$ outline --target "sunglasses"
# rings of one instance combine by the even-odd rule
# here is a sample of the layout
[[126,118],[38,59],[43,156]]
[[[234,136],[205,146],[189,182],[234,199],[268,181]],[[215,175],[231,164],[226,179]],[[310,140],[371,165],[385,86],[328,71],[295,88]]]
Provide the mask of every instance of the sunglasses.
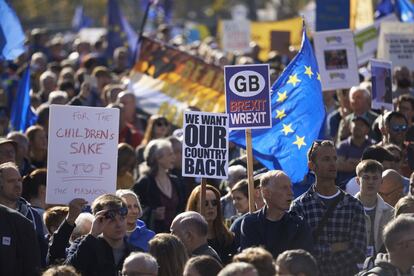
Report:
[[408,126],[406,125],[392,125],[391,128],[394,132],[403,132],[407,130],[408,128]]
[[205,201],[205,205],[207,208],[210,204],[212,207],[216,207],[218,205],[218,201],[216,199],[214,200],[207,200]]
[[156,121],[155,124],[156,126],[160,127],[164,126],[168,126],[169,125],[167,121]]
[[115,220],[115,219],[118,214],[121,218],[125,218],[126,217],[128,213],[128,209],[125,207],[124,207],[117,209],[112,209],[105,212],[104,216],[106,219]]

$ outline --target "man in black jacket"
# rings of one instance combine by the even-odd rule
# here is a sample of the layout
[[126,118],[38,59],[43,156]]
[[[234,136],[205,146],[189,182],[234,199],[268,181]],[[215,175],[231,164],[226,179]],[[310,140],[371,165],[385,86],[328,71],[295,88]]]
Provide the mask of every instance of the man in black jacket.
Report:
[[39,275],[40,265],[40,252],[35,230],[32,223],[21,214],[5,206],[0,204],[0,275]]
[[79,241],[72,244],[65,263],[72,265],[84,275],[87,276],[91,275],[108,276],[118,275],[117,273],[122,270],[122,266],[125,259],[131,251],[137,251],[137,249],[132,247],[127,243],[125,238],[126,234],[126,216],[128,212],[126,204],[121,198],[110,194],[106,194],[95,199],[92,205],[92,211],[95,217],[90,233]]
[[283,171],[277,170],[266,172],[261,178],[261,187],[264,200],[266,204],[263,208],[251,214],[246,215],[242,223],[241,229],[240,246],[243,249],[254,246],[264,246],[275,258],[281,253],[286,250],[295,249],[304,249],[311,252],[313,243],[310,229],[307,223],[301,217],[287,212],[293,199],[293,194],[289,177]]

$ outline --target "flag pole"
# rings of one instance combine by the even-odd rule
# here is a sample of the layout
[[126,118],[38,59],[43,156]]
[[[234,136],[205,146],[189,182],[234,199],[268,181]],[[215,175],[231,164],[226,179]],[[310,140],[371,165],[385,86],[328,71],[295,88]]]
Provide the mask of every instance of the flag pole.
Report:
[[206,194],[206,190],[207,180],[204,178],[202,178],[201,181],[200,201],[200,214],[204,216],[205,214],[205,208]]
[[144,31],[144,30],[147,20],[150,8],[154,1],[153,0],[149,0],[146,7],[143,19],[139,30],[138,39],[138,46],[140,42],[141,42]]
[[245,133],[246,139],[246,143],[247,163],[247,167],[248,187],[249,209],[249,213],[251,213],[255,211],[254,191],[253,170],[253,161],[252,146],[251,129],[246,129]]

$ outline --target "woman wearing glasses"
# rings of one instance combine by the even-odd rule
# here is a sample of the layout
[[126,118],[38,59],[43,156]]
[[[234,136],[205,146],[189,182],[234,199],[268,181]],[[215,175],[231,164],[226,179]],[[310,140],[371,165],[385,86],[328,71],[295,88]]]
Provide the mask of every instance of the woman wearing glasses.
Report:
[[175,176],[169,175],[168,171],[173,168],[175,159],[171,144],[167,139],[154,139],[146,146],[144,154],[145,160],[145,169],[142,175],[132,189],[139,197],[143,206],[143,219],[151,230],[157,233],[170,231],[170,226],[174,218],[178,213],[183,211],[185,204],[185,197],[184,188]]
[[170,125],[168,121],[165,117],[158,115],[152,115],[148,120],[147,126],[145,131],[143,140],[142,140],[140,145],[136,149],[138,164],[144,162],[144,151],[147,144],[151,141],[155,139],[164,138],[168,137],[170,133]]
[[[205,211],[204,216],[208,224],[208,243],[219,255],[224,264],[231,261],[231,256],[235,253],[236,249],[234,245],[234,235],[226,228],[222,214],[220,200],[220,192],[214,187],[210,185],[206,185],[206,190]],[[190,195],[187,204],[186,211],[193,211],[200,212],[200,198],[201,186],[197,186]]]

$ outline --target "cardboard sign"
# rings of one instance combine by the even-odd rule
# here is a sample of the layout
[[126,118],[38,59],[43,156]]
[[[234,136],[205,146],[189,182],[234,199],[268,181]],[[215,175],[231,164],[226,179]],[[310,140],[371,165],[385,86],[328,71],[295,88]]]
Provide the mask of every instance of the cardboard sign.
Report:
[[391,61],[393,66],[407,66],[410,70],[414,70],[414,24],[395,22],[382,22],[381,25],[380,34],[378,42],[378,51],[377,58]]
[[355,46],[353,38],[353,34],[351,30],[340,30],[336,31],[317,32],[314,36],[315,51],[321,77],[322,85],[322,89],[325,90],[346,89],[359,84],[358,67],[357,63]]
[[391,62],[371,59],[370,62],[371,66],[371,70],[372,92],[372,98],[371,105],[373,109],[382,109],[382,108],[393,111],[392,94],[392,66]]
[[229,115],[229,129],[243,129],[268,128],[272,126],[271,118],[269,78],[269,65],[265,64],[260,65],[224,66],[226,97],[226,111]]
[[250,52],[249,44],[251,40],[250,29],[250,21],[246,20],[222,20],[223,27],[222,38],[222,44],[224,51],[231,52],[237,52],[246,53]]
[[51,105],[49,119],[48,166],[46,200],[47,204],[68,204],[73,198],[83,198],[90,203],[97,197],[103,194],[116,192],[117,160],[117,150],[119,130],[119,109],[109,108],[85,107],[58,105]]
[[390,21],[394,21],[398,20],[394,13],[389,15],[388,15],[377,20],[371,25],[361,29],[354,31],[354,39],[356,47],[357,57],[358,61],[358,65],[363,65],[369,62],[369,59],[373,58],[376,56],[378,44],[378,40],[380,29],[381,22]]
[[222,179],[227,179],[228,171],[228,118],[227,114],[185,111],[184,116],[184,135],[182,157],[182,172],[183,176],[196,177],[202,177]]

